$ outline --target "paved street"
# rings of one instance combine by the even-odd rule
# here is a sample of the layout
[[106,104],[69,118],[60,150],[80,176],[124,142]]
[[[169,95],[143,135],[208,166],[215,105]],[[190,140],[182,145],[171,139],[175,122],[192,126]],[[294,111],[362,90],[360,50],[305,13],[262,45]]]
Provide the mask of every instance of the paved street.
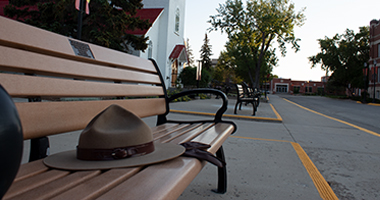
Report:
[[317,96],[300,96],[284,95],[286,96],[281,96],[291,101],[306,107],[313,110],[345,121],[370,130],[372,131],[379,132],[380,128],[380,106],[364,105],[351,100],[346,100],[334,99]]
[[[353,127],[321,116],[316,114],[311,114],[307,111],[302,111],[301,115],[292,115],[291,113],[301,108],[287,102],[283,102],[280,104],[275,104],[278,111],[283,118],[283,123],[296,142],[300,144],[327,181],[329,182],[336,195],[341,199],[380,199],[379,189],[380,171],[380,137],[365,132]],[[321,97],[293,96],[281,96],[305,107],[360,127],[380,134],[380,107],[360,104],[349,100],[340,100]]]

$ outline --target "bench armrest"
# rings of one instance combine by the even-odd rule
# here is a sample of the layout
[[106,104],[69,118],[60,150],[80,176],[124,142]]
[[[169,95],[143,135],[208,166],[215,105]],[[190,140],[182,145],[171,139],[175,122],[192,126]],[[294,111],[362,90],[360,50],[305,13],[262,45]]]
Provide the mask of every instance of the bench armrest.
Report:
[[168,103],[180,97],[192,94],[197,94],[202,93],[206,94],[209,93],[213,94],[218,95],[220,96],[222,100],[222,104],[220,108],[217,111],[215,115],[214,121],[217,122],[221,122],[222,120],[222,116],[227,109],[228,101],[228,100],[227,96],[223,92],[219,90],[213,89],[203,88],[205,89],[197,89],[180,92],[173,95],[168,98]]
[[162,115],[158,115],[157,121],[157,125],[160,125],[169,122],[182,123],[179,121],[174,121],[172,120],[168,121],[166,117],[169,113],[169,106],[168,104],[175,99],[179,98],[180,97],[192,94],[197,94],[202,93],[206,94],[209,93],[213,94],[218,95],[220,96],[222,100],[222,104],[220,108],[216,112],[214,120],[207,121],[203,120],[198,122],[209,122],[220,123],[218,122],[228,123],[234,126],[234,130],[232,134],[237,131],[237,127],[235,123],[231,121],[226,121],[222,120],[222,117],[225,111],[227,110],[228,100],[227,96],[222,92],[220,90],[204,88],[202,89],[197,89],[180,92],[168,97],[167,102],[167,109],[168,107],[167,113],[166,113]]

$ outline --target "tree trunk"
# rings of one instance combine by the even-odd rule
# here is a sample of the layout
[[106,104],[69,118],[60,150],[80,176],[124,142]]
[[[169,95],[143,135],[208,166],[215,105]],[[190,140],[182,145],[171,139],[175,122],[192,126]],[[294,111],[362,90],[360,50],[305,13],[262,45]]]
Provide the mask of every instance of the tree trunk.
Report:
[[260,66],[258,62],[257,62],[254,69],[253,68],[254,72],[254,80],[252,80],[252,87],[255,88],[259,88],[259,81],[260,69],[259,65]]

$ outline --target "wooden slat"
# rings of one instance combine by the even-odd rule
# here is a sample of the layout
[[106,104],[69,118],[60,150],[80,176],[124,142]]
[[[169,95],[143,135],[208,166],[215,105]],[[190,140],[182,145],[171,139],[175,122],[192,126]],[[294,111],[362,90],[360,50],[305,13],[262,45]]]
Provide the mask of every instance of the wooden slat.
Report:
[[117,96],[127,96],[131,97],[136,96],[160,96],[164,95],[162,87],[157,86],[135,85],[119,84],[73,80],[48,78],[31,76],[20,75],[4,74],[0,73],[0,83],[12,97],[28,97],[32,96],[47,97],[94,97]]
[[[98,199],[157,199],[155,200],[163,199],[167,200],[170,199],[177,199],[180,195],[201,170],[205,162],[201,162],[195,158],[180,157],[173,160],[159,164],[153,165],[148,167],[139,173],[124,182],[102,196]],[[212,153],[215,153],[216,151],[226,139],[233,131],[233,126],[229,124],[218,123],[194,139],[194,141],[213,145],[214,146],[208,150]],[[163,184],[156,184],[161,182],[165,180]]]
[[217,151],[222,145],[227,138],[231,135],[234,130],[234,126],[232,124],[226,123],[219,123],[214,126],[209,129],[208,129],[203,133],[196,137],[191,141],[204,143],[206,144],[210,144],[211,146],[207,151],[211,153],[215,154]]
[[170,129],[168,129],[164,131],[162,131],[153,135],[154,140],[157,140],[161,138],[171,134],[175,132],[179,131],[184,128],[190,125],[188,124],[180,124],[176,127],[174,127]]
[[[41,53],[73,59],[81,60],[87,62],[94,62],[95,60],[88,58],[77,56],[75,56],[74,52],[69,42],[69,38],[64,36],[47,31],[0,16],[0,45],[4,45]],[[105,64],[141,70],[149,72],[156,72],[154,65],[149,65],[150,61],[145,59],[130,55],[122,52],[109,49],[80,41],[81,43],[88,44],[97,62],[101,62]],[[70,38],[71,40],[78,41],[74,39]]]
[[159,132],[165,130],[174,126],[178,126],[178,123],[167,123],[157,126],[151,128],[151,129],[153,133],[154,134]]
[[[134,71],[126,69],[121,69],[93,64],[75,61],[31,52],[0,46],[0,69],[6,70],[10,70],[18,72],[32,73],[44,75],[59,76],[72,78],[85,79],[120,81],[155,84],[161,84],[160,80],[157,74]],[[153,65],[152,63],[148,63],[149,65]]]
[[38,200],[50,199],[55,196],[83,182],[92,178],[101,173],[101,171],[99,170],[95,170],[91,171],[78,171],[69,175],[51,182],[43,185],[30,191],[30,192],[15,196],[16,197],[10,198],[15,200],[18,199],[40,199]]
[[19,113],[23,129],[24,139],[30,139],[54,134],[61,133],[83,129],[90,121],[94,117],[99,113],[112,104],[117,104],[134,113],[141,118],[162,114],[166,112],[165,99],[152,98],[150,99],[113,100],[93,101],[59,102],[44,102],[22,103],[16,103],[16,106]]
[[79,200],[94,199],[108,191],[117,185],[121,182],[127,179],[141,170],[142,167],[137,167],[135,168],[130,168],[112,169],[96,177],[65,192],[52,198],[52,200]]
[[[111,200],[134,199],[144,199],[165,200],[176,199],[191,182],[195,176],[199,173],[202,168],[201,162],[197,159],[194,158],[180,157],[161,164],[157,164],[149,167],[124,182],[97,199],[100,200]],[[176,190],[172,189],[173,185],[176,185]]]
[[165,143],[169,142],[174,139],[179,137],[182,136],[190,131],[195,130],[193,129],[197,128],[203,124],[201,123],[194,123],[196,124],[192,124],[175,132],[173,132],[170,134],[160,138],[156,140],[158,142]]
[[200,126],[178,137],[177,137],[170,141],[172,143],[178,144],[190,141],[191,140],[196,137],[204,131],[210,128],[215,124],[211,123],[205,123]]
[[48,168],[47,166],[43,164],[42,159],[35,161],[23,164],[24,165],[21,165],[14,181],[15,182],[31,177],[44,172],[48,170]]
[[4,200],[6,200],[13,197],[21,194],[43,185],[51,182],[65,176],[69,174],[71,172],[67,171],[51,170],[45,173],[39,174],[30,178],[26,179],[13,183],[7,192],[4,197]]

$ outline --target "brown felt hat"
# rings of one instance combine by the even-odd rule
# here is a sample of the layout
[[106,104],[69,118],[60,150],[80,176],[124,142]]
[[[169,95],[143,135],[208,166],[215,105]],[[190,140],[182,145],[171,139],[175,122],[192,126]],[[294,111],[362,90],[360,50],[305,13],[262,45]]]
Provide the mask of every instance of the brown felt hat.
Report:
[[79,139],[77,150],[63,152],[52,155],[44,159],[44,163],[48,166],[54,168],[70,170],[85,170],[104,169],[141,166],[166,161],[180,156],[186,150],[180,145],[165,143],[157,143],[153,142],[153,136],[150,127],[137,116],[131,112],[117,105],[111,105],[92,119],[85,129],[82,132]]

